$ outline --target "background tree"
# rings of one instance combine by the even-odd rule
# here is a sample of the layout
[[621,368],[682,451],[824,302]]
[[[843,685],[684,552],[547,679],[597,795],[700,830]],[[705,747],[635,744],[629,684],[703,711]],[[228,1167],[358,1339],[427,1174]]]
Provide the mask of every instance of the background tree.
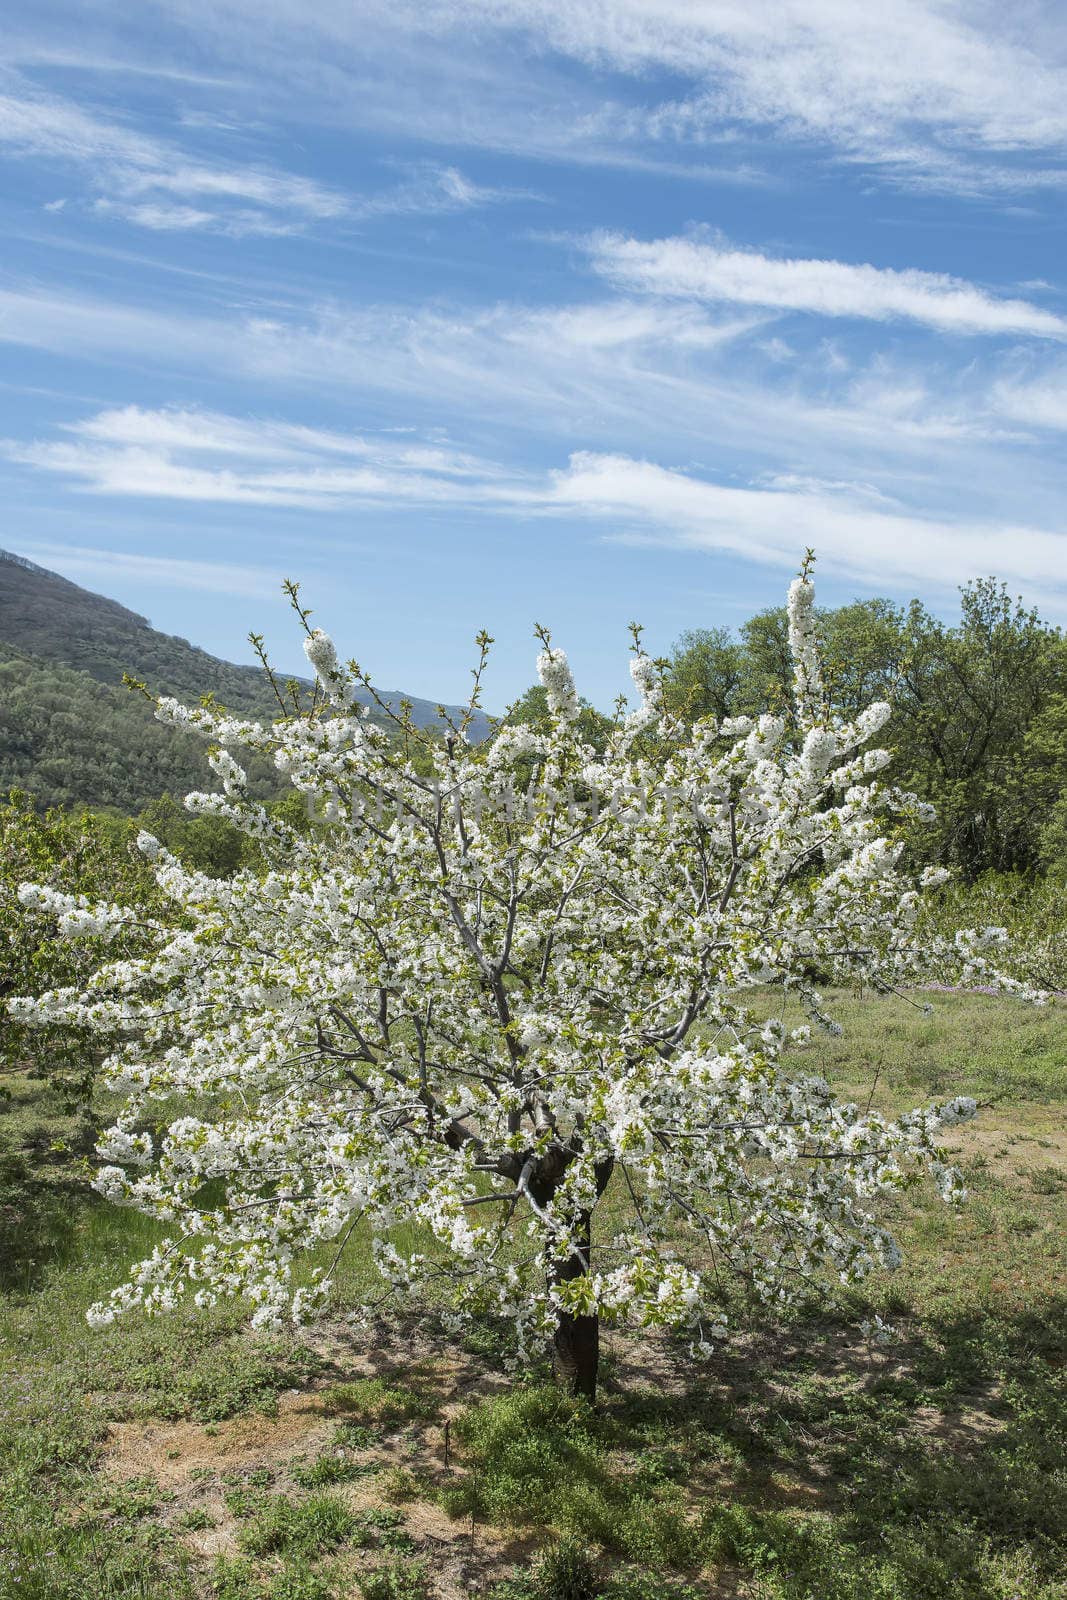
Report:
[[[986,870],[1030,872],[1044,868],[1062,854],[1064,796],[1067,791],[1067,722],[1061,708],[1067,674],[1067,645],[1061,635],[992,579],[980,579],[962,589],[961,622],[950,627],[917,601],[904,609],[880,598],[818,613],[817,622],[829,701],[841,716],[852,717],[873,700],[889,700],[894,708],[886,740],[894,747],[894,777],[937,808],[937,824],[910,832],[909,847],[917,860],[948,862],[973,880]],[[787,704],[788,628],[785,611],[771,608],[746,621],[736,639],[724,629],[689,631],[674,648],[667,691],[670,705],[681,714],[715,716],[752,714],[765,705]]]
[[[9,996],[40,988],[83,984],[108,952],[104,944],[91,938],[74,942],[57,936],[53,925],[25,915],[17,897],[20,884],[30,879],[79,900],[117,897],[130,908],[130,921],[119,948],[130,954],[142,948],[136,932],[136,915],[161,903],[152,869],[135,847],[136,830],[124,819],[72,814],[58,810],[38,813],[29,796],[15,790],[0,807],[0,1007]],[[0,1058],[6,1070],[21,1069],[48,1078],[71,1108],[88,1106],[95,1068],[101,1053],[101,1041],[90,1028],[62,1023],[45,1028],[28,1028],[6,1015],[0,1035]]]
[[1035,783],[1036,765],[1027,753],[1027,739],[1050,699],[1064,685],[1067,651],[1060,635],[992,579],[982,579],[963,588],[961,624],[949,628],[914,601],[902,622],[904,649],[896,708],[902,779],[938,807],[941,853],[973,878],[984,870],[1032,870],[1041,857],[1040,833],[1048,812],[1048,793]]

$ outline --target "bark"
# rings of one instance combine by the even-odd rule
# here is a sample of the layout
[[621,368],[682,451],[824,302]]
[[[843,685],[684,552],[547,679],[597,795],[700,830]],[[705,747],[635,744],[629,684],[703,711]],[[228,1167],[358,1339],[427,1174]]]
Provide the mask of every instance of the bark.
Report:
[[[562,1313],[553,1340],[553,1360],[557,1381],[571,1393],[594,1403],[596,1398],[599,1360],[599,1315],[577,1315]],[[582,1276],[588,1271],[590,1239],[590,1218],[588,1212],[583,1216],[582,1237],[577,1242],[583,1255],[572,1255],[555,1273],[555,1283],[561,1284]]]
[[[573,1394],[594,1403],[596,1398],[599,1362],[599,1316],[562,1313],[553,1340],[553,1362],[557,1380]],[[579,1218],[573,1235],[574,1251],[554,1272],[552,1281],[555,1286],[573,1281],[589,1273],[591,1254],[591,1211],[586,1211]],[[544,1205],[551,1199],[566,1170],[566,1164],[547,1162],[530,1186],[537,1203]],[[613,1160],[598,1164],[596,1171],[598,1200],[607,1187],[613,1168]]]

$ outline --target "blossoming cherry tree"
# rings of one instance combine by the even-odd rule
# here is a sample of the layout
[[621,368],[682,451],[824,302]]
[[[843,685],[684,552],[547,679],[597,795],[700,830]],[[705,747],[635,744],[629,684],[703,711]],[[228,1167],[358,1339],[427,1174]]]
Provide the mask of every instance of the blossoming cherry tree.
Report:
[[[164,1222],[170,1234],[89,1317],[99,1325],[136,1306],[161,1312],[189,1293],[203,1307],[226,1295],[248,1296],[257,1326],[310,1318],[325,1306],[345,1246],[371,1248],[388,1296],[430,1287],[449,1318],[508,1317],[520,1352],[549,1339],[562,1376],[579,1394],[595,1394],[600,1320],[684,1329],[699,1352],[724,1334],[724,1282],[739,1274],[764,1301],[784,1301],[834,1276],[851,1283],[900,1256],[875,1211],[876,1198],[926,1168],[950,1202],[964,1191],[936,1143],[940,1130],[975,1110],[961,1098],[892,1119],[836,1100],[825,1082],[789,1065],[807,1030],[753,1021],[741,1002],[754,985],[796,996],[815,1025],[832,1027],[810,975],[884,991],[923,977],[936,953],[919,933],[920,890],[901,875],[897,821],[913,804],[879,777],[888,755],[869,746],[890,713],[883,703],[846,722],[827,709],[815,640],[812,585],[807,568],[788,593],[795,690],[788,714],[686,724],[667,712],[661,671],[636,642],[631,667],[639,708],[616,719],[601,750],[579,737],[579,702],[565,654],[544,635],[538,670],[549,708],[543,728],[502,721],[483,743],[469,740],[488,637],[467,712],[440,737],[370,723],[354,693],[370,680],[301,615],[319,688],[312,707],[268,725],[159,700],[157,716],[205,735],[220,792],[189,796],[190,810],[229,817],[258,842],[268,866],[221,881],[186,869],[146,834],[139,841],[175,914],[146,926],[147,954],[101,967],[85,988],[16,1002],[19,1017],[78,1021],[107,1037],[104,1081],[126,1104],[100,1145],[99,1191]],[[301,831],[249,798],[240,750],[268,755],[320,818]],[[142,914],[24,886],[24,904],[55,915],[66,933],[117,934]],[[982,937],[960,936],[957,954],[970,972],[987,971]],[[173,1117],[158,1140],[144,1129],[163,1104]],[[297,1270],[309,1249],[321,1265]]]

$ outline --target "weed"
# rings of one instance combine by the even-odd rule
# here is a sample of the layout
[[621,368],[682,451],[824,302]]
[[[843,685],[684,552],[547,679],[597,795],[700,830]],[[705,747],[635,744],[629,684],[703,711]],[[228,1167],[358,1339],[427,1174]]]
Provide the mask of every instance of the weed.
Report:
[[192,1508],[180,1516],[176,1525],[181,1531],[190,1532],[201,1531],[212,1527],[216,1525],[215,1519],[202,1508]]
[[346,1453],[324,1453],[310,1460],[303,1457],[295,1458],[289,1465],[289,1473],[295,1483],[304,1488],[319,1488],[335,1483],[345,1482],[374,1473],[377,1469],[373,1463],[359,1461]]
[[596,1564],[585,1545],[572,1534],[545,1548],[539,1557],[534,1570],[534,1590],[539,1600],[594,1600],[598,1593]]
[[238,1536],[238,1544],[245,1553],[255,1556],[275,1553],[308,1557],[323,1553],[350,1539],[357,1530],[356,1518],[340,1501],[326,1494],[317,1494],[300,1503],[280,1495],[265,1496],[248,1514],[248,1519]]
[[382,1548],[402,1553],[411,1553],[415,1547],[414,1542],[404,1529],[404,1518],[402,1512],[388,1507],[375,1507],[361,1513],[359,1519],[360,1527],[366,1537]]
[[315,1573],[294,1568],[285,1570],[275,1578],[264,1592],[264,1600],[334,1600],[335,1591],[323,1576]]
[[216,1561],[212,1575],[211,1593],[215,1600],[334,1600],[335,1591],[323,1576],[299,1567],[286,1567],[273,1577],[261,1577],[247,1557],[233,1558],[220,1557]]
[[382,1431],[357,1422],[343,1421],[335,1426],[331,1435],[331,1442],[337,1447],[354,1450],[366,1450],[372,1448],[380,1441]]
[[226,1491],[224,1495],[224,1502],[231,1515],[239,1519],[246,1519],[258,1514],[266,1502],[266,1497],[262,1491],[242,1483]]
[[160,1511],[162,1502],[174,1500],[173,1493],[163,1492],[155,1478],[147,1475],[140,1475],[109,1485],[100,1498],[101,1508],[117,1518],[135,1520],[155,1515]]
[[387,1565],[359,1577],[358,1582],[363,1600],[425,1600],[430,1591],[426,1564],[422,1561],[406,1561],[394,1560]]
[[612,1446],[618,1442],[610,1422],[551,1387],[528,1387],[473,1407],[458,1417],[454,1432],[466,1451],[467,1476],[442,1491],[443,1504],[454,1515],[474,1515],[497,1523],[535,1523],[592,1540],[654,1568],[695,1566],[702,1560],[702,1532],[687,1514],[685,1492],[653,1472],[654,1489],[642,1474],[622,1475],[612,1460]]
[[391,1383],[382,1378],[365,1378],[334,1385],[320,1393],[319,1402],[330,1413],[340,1412],[357,1421],[394,1425],[407,1422],[432,1420],[439,1412],[435,1398],[407,1384]]
[[280,1339],[248,1339],[239,1316],[229,1309],[212,1317],[178,1316],[164,1323],[134,1322],[109,1341],[98,1375],[100,1386],[124,1391],[132,1396],[134,1413],[155,1415],[169,1421],[189,1417],[212,1425],[248,1412],[276,1415],[278,1393],[306,1382],[321,1367],[318,1358],[304,1347]]
[[232,1471],[220,1473],[220,1481],[227,1486],[236,1486],[251,1489],[264,1489],[269,1487],[274,1479],[274,1474],[269,1467],[263,1466],[242,1472]]
[[416,1499],[423,1488],[423,1482],[408,1468],[399,1464],[387,1470],[380,1475],[378,1486],[383,1497],[393,1503],[400,1504]]

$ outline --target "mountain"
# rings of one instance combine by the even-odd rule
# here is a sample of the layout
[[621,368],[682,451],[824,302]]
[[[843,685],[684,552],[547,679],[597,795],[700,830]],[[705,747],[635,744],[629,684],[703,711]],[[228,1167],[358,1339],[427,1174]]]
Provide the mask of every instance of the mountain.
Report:
[[[161,727],[147,702],[121,685],[124,672],[145,682],[153,693],[172,695],[193,705],[208,691],[235,713],[269,719],[278,711],[275,699],[261,669],[222,661],[179,637],[160,633],[143,617],[17,555],[0,550],[0,792],[20,786],[43,804],[104,806],[133,814],[165,790],[178,793],[209,786],[202,739]],[[410,696],[415,723],[426,728],[440,722],[433,703]],[[250,773],[260,794],[278,793],[277,777],[266,768]],[[485,737],[489,721],[480,714],[471,730],[475,738]],[[381,697],[394,706],[405,696],[392,690]]]

